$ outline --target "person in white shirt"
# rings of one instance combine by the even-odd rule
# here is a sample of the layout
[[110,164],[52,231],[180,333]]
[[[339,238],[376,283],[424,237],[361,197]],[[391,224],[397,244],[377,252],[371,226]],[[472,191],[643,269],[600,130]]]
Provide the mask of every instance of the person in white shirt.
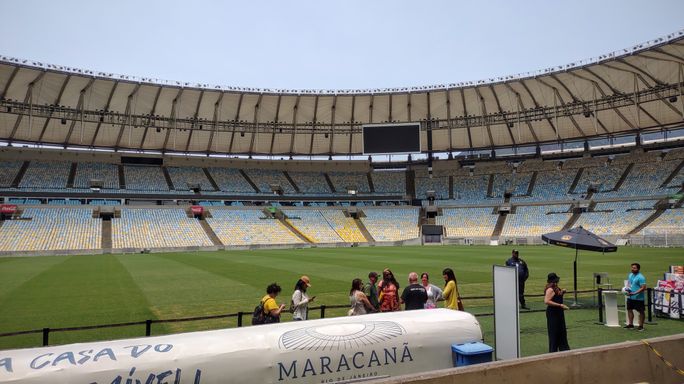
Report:
[[308,303],[313,302],[316,296],[309,297],[306,292],[309,287],[311,286],[309,276],[302,276],[298,281],[295,286],[295,290],[292,295],[291,304],[292,309],[293,307],[293,320],[298,321],[307,319],[308,309]]
[[429,276],[427,272],[423,272],[421,275],[421,280],[422,286],[426,288],[428,298],[424,308],[431,309],[436,308],[437,301],[443,300],[442,295],[442,290],[438,287],[434,285],[429,282]]

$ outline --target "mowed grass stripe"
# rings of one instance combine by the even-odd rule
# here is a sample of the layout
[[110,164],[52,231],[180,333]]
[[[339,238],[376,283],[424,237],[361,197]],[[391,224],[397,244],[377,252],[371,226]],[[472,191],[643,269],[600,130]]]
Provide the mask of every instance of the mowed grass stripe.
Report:
[[1,318],[0,329],[5,332],[30,328],[79,326],[143,320],[152,317],[148,302],[126,270],[112,255],[98,255],[96,256],[72,256],[36,275],[14,290],[12,295],[2,302],[3,314]]
[[[231,308],[235,311],[242,308],[237,308],[236,302],[240,302],[240,297],[258,296],[263,291],[263,287],[257,287],[214,272],[210,272],[205,268],[201,268],[194,264],[177,261],[167,255],[121,255],[117,257],[128,271],[150,304],[153,312],[161,319],[167,319],[183,317],[188,315],[199,316],[221,314],[227,313]],[[184,260],[196,259],[199,264],[203,258],[188,254],[179,257]]]
[[[41,273],[57,264],[64,262],[68,257],[41,257],[37,258],[4,258],[0,259],[0,308],[4,308],[3,304],[6,299],[11,298],[16,294],[15,290],[22,290],[21,286]],[[9,315],[4,309],[0,313],[0,317]],[[0,320],[1,325],[3,320]]]
[[[314,273],[310,274],[304,266],[306,263],[293,258],[286,258],[282,255],[274,255],[265,257],[259,254],[236,255],[229,252],[208,254],[204,253],[194,254],[190,257],[185,254],[167,254],[161,257],[171,260],[238,282],[250,288],[247,292],[231,291],[225,293],[224,299],[227,304],[225,310],[232,312],[252,310],[266,293],[266,286],[276,281],[284,289],[278,299],[279,303],[289,304],[291,293],[298,278],[303,274],[309,274],[314,285],[319,288],[311,291],[320,297],[318,303],[325,303],[325,292],[334,292],[336,296],[347,288],[347,283],[343,280],[331,278],[319,279]],[[340,304],[340,298],[335,296],[336,304]]]

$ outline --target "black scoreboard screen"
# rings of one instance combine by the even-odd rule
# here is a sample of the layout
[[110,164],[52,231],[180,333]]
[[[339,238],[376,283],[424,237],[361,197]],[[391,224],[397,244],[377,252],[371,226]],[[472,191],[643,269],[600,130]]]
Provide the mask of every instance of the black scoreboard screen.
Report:
[[399,154],[420,153],[420,123],[407,123],[403,124],[389,124],[363,125],[363,150],[364,154]]

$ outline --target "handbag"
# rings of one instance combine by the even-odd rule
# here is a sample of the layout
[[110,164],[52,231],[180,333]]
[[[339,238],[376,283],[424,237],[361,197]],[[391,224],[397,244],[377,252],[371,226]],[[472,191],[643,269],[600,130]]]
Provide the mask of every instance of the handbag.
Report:
[[459,311],[464,311],[464,307],[462,301],[460,297],[458,297],[457,300],[457,306]]

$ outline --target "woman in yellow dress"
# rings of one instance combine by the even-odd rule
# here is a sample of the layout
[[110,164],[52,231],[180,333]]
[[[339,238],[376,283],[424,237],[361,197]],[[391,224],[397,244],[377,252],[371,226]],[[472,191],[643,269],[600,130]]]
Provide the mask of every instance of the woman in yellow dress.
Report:
[[445,268],[443,271],[443,275],[445,282],[445,287],[443,291],[442,295],[445,301],[445,308],[456,310],[464,310],[462,305],[457,283],[454,272],[451,268]]

